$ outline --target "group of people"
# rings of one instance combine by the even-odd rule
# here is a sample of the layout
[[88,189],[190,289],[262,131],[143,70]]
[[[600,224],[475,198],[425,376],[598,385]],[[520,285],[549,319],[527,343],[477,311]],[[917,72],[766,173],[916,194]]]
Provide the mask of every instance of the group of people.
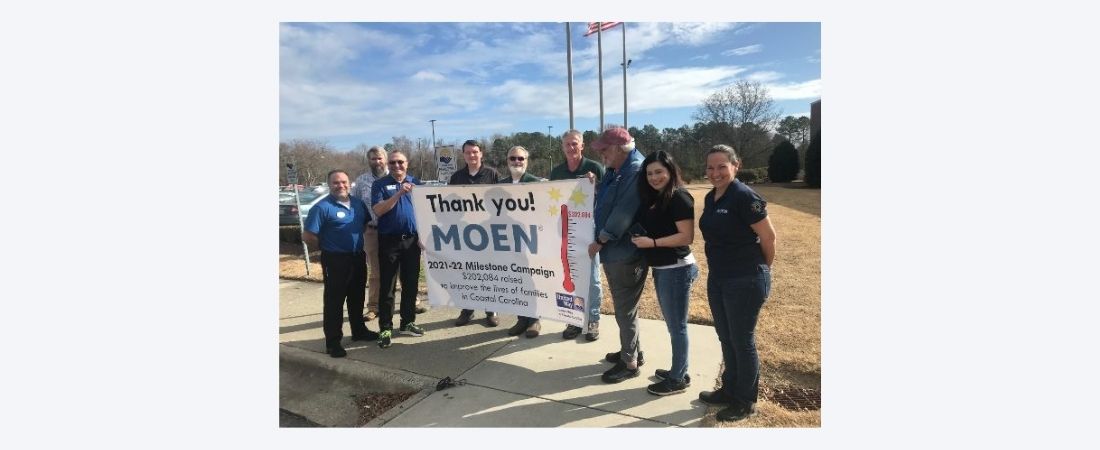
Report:
[[[685,392],[689,385],[687,324],[691,287],[699,272],[690,247],[695,238],[694,199],[684,186],[680,168],[669,153],[660,150],[644,157],[625,128],[610,128],[591,145],[600,155],[603,164],[584,157],[582,133],[572,129],[562,135],[563,164],[552,168],[550,180],[586,178],[597,184],[594,214],[594,241],[587,250],[592,260],[588,329],[569,325],[562,335],[572,340],[584,332],[587,342],[598,340],[601,298],[600,267],[607,279],[619,332],[620,350],[606,354],[606,361],[615,364],[600,377],[607,384],[637,377],[644,362],[637,317],[639,300],[650,269],[672,348],[671,368],[654,371],[660,381],[646,387],[649,393],[662,396]],[[370,191],[369,201],[349,193],[348,174],[338,170],[329,173],[330,196],[310,211],[302,234],[308,244],[321,247],[324,283],[324,329],[327,353],[335,358],[347,355],[341,345],[343,303],[346,299],[353,340],[377,340],[380,347],[390,347],[396,278],[401,278],[400,334],[422,337],[424,330],[415,324],[417,283],[421,252],[409,193],[420,181],[407,173],[407,156],[398,150],[389,154],[388,174],[377,168],[387,155],[383,148],[370,148],[371,172],[357,178],[356,192]],[[706,176],[714,188],[706,194],[699,224],[709,268],[706,291],[725,366],[720,390],[700,392],[701,402],[725,406],[716,417],[724,421],[740,420],[754,413],[758,394],[759,362],[755,344],[755,328],[759,313],[770,291],[776,236],[768,217],[765,200],[734,176],[742,163],[733,148],[718,144],[706,152]],[[538,182],[538,178],[526,172],[529,154],[521,145],[508,151],[508,176],[502,179],[495,169],[483,165],[480,144],[470,139],[461,146],[466,166],[452,174],[450,185]],[[368,254],[370,258],[372,306],[376,295],[380,332],[368,330],[363,313]],[[536,338],[542,329],[538,317],[520,317],[507,334]],[[464,308],[454,326],[468,325],[476,312]],[[499,326],[499,319],[492,311],[485,311],[485,326]]]

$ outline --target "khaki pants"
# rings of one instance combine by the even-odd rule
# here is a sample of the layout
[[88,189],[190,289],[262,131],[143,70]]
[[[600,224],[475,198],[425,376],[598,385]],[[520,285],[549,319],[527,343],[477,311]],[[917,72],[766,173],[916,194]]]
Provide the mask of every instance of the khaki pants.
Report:
[[364,234],[364,251],[366,252],[368,260],[368,294],[367,311],[378,312],[380,289],[380,275],[378,229],[368,226]]

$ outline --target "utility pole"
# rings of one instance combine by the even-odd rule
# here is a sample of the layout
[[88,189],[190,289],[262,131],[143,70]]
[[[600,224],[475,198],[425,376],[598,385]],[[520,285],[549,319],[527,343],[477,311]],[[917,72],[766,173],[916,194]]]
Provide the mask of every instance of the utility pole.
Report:
[[[552,125],[548,125],[548,131],[549,147],[548,154],[550,165],[549,170],[553,171],[552,170],[553,166],[552,157],[554,149],[553,148],[553,136],[551,133]],[[549,171],[548,172],[547,178],[549,178]]]
[[[432,137],[431,148],[433,152],[433,158],[435,158],[435,161],[438,161],[438,155],[435,148],[436,142],[434,124],[436,121],[436,119],[432,119],[428,121],[431,122],[432,128]],[[424,174],[420,175],[424,177]],[[438,173],[437,176],[438,179]]]

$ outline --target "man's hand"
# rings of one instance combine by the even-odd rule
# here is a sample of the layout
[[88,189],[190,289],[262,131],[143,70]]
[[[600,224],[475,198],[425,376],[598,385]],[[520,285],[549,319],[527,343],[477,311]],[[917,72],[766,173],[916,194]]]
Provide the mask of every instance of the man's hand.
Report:
[[588,249],[588,253],[590,258],[594,258],[595,256],[599,251],[602,247],[602,245],[597,242],[594,242],[589,245]]

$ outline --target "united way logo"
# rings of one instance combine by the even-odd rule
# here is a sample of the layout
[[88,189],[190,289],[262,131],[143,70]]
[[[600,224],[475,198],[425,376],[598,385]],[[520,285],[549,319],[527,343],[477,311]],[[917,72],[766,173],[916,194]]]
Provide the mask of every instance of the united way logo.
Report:
[[557,307],[583,312],[585,311],[584,306],[584,298],[562,293],[557,293],[556,295]]

